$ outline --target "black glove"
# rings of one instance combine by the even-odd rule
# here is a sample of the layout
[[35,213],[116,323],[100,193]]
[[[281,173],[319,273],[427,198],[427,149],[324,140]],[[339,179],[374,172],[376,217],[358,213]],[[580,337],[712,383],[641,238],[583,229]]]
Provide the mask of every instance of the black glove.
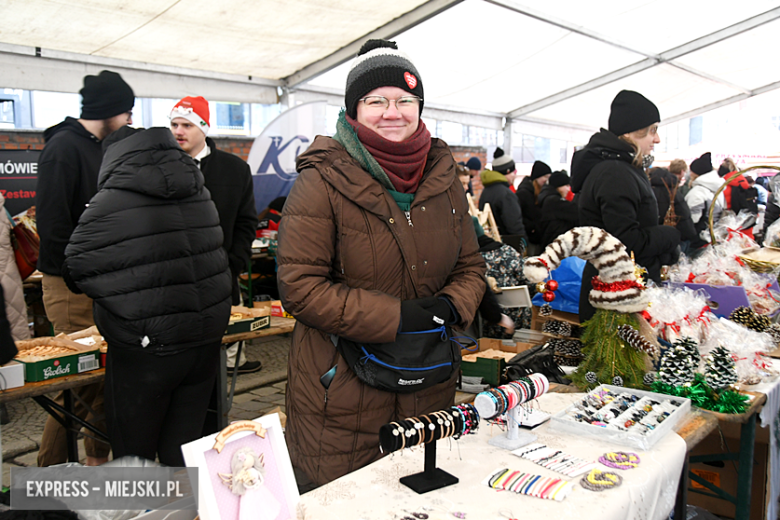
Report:
[[660,256],[659,260],[662,265],[666,265],[670,266],[676,264],[679,260],[681,252],[681,248],[678,244],[675,249],[664,254]]
[[434,329],[440,327],[445,324],[454,324],[457,320],[457,314],[447,298],[445,297],[430,297],[426,298],[401,301],[401,318],[398,330],[400,332],[414,332]]

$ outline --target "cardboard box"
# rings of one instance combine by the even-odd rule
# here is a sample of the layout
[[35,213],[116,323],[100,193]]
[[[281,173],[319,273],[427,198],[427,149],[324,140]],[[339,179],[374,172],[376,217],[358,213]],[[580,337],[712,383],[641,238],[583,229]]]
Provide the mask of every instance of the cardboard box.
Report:
[[23,386],[25,381],[24,377],[25,375],[25,368],[23,364],[13,360],[6,364],[7,365],[0,366],[0,374],[3,378],[0,378],[0,390],[6,390]]
[[[293,316],[286,312],[280,300],[276,300],[271,302],[271,316],[281,317],[288,318],[293,318]],[[257,303],[267,303],[265,302],[254,302]]]
[[535,306],[532,309],[531,329],[534,330],[541,331],[544,323],[549,320],[554,320],[566,322],[576,326],[580,326],[579,315],[556,310],[553,310],[552,315],[544,317],[539,314],[539,308]]
[[246,307],[231,307],[231,313],[241,313],[248,317],[244,319],[235,320],[231,320],[228,325],[226,332],[227,335],[249,332],[252,332],[270,327],[271,317],[271,308],[268,302],[255,302],[261,304],[259,307],[248,308]]
[[25,368],[25,380],[28,382],[36,382],[86,372],[100,368],[99,354],[99,350],[96,349],[92,351],[80,352],[70,355],[29,363],[21,361]]
[[[757,427],[754,448],[750,520],[763,520],[766,510],[766,493],[768,486],[769,447],[768,428]],[[706,480],[720,487],[730,494],[735,496],[737,491],[738,477],[738,461],[716,461],[704,463],[695,463],[690,465],[690,470]],[[691,451],[689,455],[705,455],[735,453],[739,452],[739,440],[740,428],[738,423],[728,423],[721,421],[720,424],[723,431],[725,443],[728,447],[728,452],[717,430],[704,439]],[[691,490],[702,490],[707,493],[712,493],[703,486],[688,479],[689,488],[688,495],[688,504],[699,506],[721,517],[735,518],[736,506],[727,500],[703,495]]]
[[[485,383],[494,386],[499,385],[507,362],[502,358],[489,358],[479,357],[474,361],[463,360],[461,364],[461,371],[464,376],[473,376],[482,377]],[[511,340],[505,340],[489,338],[480,338],[478,352],[482,352],[490,350],[496,350],[516,354],[532,348],[534,345],[529,343],[515,342]]]

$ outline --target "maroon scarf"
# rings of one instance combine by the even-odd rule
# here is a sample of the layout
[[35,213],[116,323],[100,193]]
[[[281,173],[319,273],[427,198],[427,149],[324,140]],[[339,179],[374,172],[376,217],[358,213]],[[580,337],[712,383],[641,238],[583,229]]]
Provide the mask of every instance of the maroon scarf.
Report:
[[390,141],[346,115],[347,120],[354,129],[360,142],[374,158],[387,174],[396,191],[403,193],[415,193],[421,180],[428,153],[431,147],[431,135],[420,118],[418,128],[414,134],[402,142]]

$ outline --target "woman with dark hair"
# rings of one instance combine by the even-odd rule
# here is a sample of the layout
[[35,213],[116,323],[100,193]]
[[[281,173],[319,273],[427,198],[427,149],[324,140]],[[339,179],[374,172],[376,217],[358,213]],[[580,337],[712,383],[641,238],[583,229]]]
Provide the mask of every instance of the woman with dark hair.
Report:
[[[681,234],[681,251],[687,255],[708,244],[698,236],[691,217],[691,212],[678,186],[679,178],[666,169],[658,167],[651,169],[649,173],[651,185],[657,201],[658,206],[659,224],[673,225]],[[674,204],[669,203],[672,196]]]
[[293,335],[288,367],[286,440],[299,481],[310,480],[309,485],[321,485],[381,458],[378,431],[383,424],[445,408],[453,403],[457,374],[432,387],[409,393],[394,393],[372,387],[360,380],[334,346],[340,339],[363,343],[395,343],[399,332],[425,331],[448,323],[465,328],[473,319],[485,289],[483,263],[464,191],[456,176],[455,162],[447,144],[431,136],[420,117],[423,106],[423,81],[413,62],[391,42],[371,39],[360,49],[347,78],[345,105],[334,138],[319,136],[297,160],[299,175],[285,205],[279,231],[278,286],[285,309],[298,319]]
[[[661,142],[657,132],[660,116],[657,107],[649,100],[637,92],[624,90],[617,94],[611,105],[608,129],[602,129],[592,136],[586,147],[574,154],[572,161],[572,189],[577,193],[580,219],[579,225],[599,227],[610,233],[624,244],[629,252],[633,252],[637,263],[647,269],[649,278],[660,284],[661,265],[676,263],[679,252],[680,233],[674,227],[659,225],[657,202],[644,168],[653,162],[652,153],[655,144]],[[591,318],[594,312],[588,301],[592,278],[598,271],[588,262],[584,270],[580,302],[580,320]]]

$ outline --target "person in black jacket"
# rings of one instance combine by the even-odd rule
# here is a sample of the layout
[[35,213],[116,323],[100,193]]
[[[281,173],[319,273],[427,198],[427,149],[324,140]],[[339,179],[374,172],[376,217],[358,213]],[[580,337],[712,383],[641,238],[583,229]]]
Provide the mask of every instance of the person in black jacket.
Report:
[[668,170],[664,168],[656,167],[649,171],[650,182],[657,201],[659,220],[659,224],[664,224],[665,217],[670,210],[670,195],[674,194],[674,214],[676,218],[675,226],[681,236],[681,251],[687,255],[689,255],[707,244],[698,235],[693,223],[690,210],[678,186],[679,178]]
[[[188,96],[179,101],[173,108],[169,116],[171,120],[171,130],[180,147],[191,156],[199,166],[205,179],[205,184],[218,211],[224,238],[223,247],[228,254],[232,283],[232,305],[240,305],[240,293],[238,283],[238,275],[247,269],[248,262],[251,257],[251,245],[256,236],[257,220],[251,171],[248,164],[237,156],[218,149],[213,140],[207,137],[210,126],[210,114],[207,100],[201,96],[194,97]],[[226,349],[228,369],[232,369],[238,362],[238,373],[249,373],[261,370],[263,364],[259,361],[246,361],[245,352],[241,351],[241,359],[237,361],[238,345],[237,341]]]
[[[132,111],[135,100],[132,88],[116,73],[104,70],[97,76],[84,76],[84,86],[80,92],[83,101],[80,119],[68,118],[44,132],[45,146],[39,159],[36,204],[37,229],[40,237],[40,249],[37,267],[42,273],[43,301],[47,316],[56,334],[77,332],[93,325],[92,301],[84,295],[73,294],[66,286],[62,274],[66,245],[86,205],[97,191],[98,173],[103,155],[101,141],[113,131],[132,123]],[[66,431],[54,417],[49,417],[45,425],[37,461],[39,467],[67,462]],[[103,396],[104,392],[102,382],[79,388],[74,413],[102,430]],[[108,461],[109,445],[88,436],[84,441],[88,465],[98,465]],[[65,401],[61,392],[53,401],[61,406]]]
[[[648,277],[660,284],[661,266],[676,263],[679,249],[680,233],[673,227],[659,225],[658,206],[648,178],[644,171],[644,164],[651,164],[654,144],[660,142],[657,132],[660,117],[657,107],[638,92],[623,90],[618,93],[612,103],[608,129],[602,129],[592,136],[586,147],[574,154],[572,161],[572,189],[577,193],[579,212],[579,225],[599,227],[610,233],[624,244],[629,252],[633,252],[637,263],[647,269]],[[588,262],[584,270],[580,301],[580,320],[590,319],[595,311],[588,301],[592,278],[598,271]]]
[[220,343],[230,316],[231,280],[219,217],[196,163],[179,147],[168,128],[155,128],[138,132],[125,128],[111,135],[104,144],[108,146],[99,175],[98,192],[82,215],[66,249],[64,273],[69,284],[93,299],[95,321],[108,346],[106,373],[106,420],[114,456],[136,455],[171,466],[184,466],[180,446],[200,437],[218,367]]
[[577,203],[571,191],[569,176],[564,172],[556,170],[550,177],[548,182],[542,189],[539,195],[539,203],[541,210],[540,228],[542,229],[542,247],[545,247],[560,235],[577,226],[579,220]]
[[481,180],[484,188],[479,200],[479,209],[482,210],[487,203],[490,207],[501,235],[521,236],[521,241],[527,245],[527,236],[519,203],[510,189],[510,185],[514,180],[517,172],[514,160],[503,152],[502,148],[497,148],[495,152],[491,170],[486,169],[481,174]]
[[538,198],[542,189],[550,177],[552,172],[550,166],[538,160],[533,163],[531,174],[523,179],[517,189],[516,195],[522,211],[523,217],[523,221],[528,237],[530,249],[529,255],[541,254],[543,239],[543,232],[541,222],[541,203]]

